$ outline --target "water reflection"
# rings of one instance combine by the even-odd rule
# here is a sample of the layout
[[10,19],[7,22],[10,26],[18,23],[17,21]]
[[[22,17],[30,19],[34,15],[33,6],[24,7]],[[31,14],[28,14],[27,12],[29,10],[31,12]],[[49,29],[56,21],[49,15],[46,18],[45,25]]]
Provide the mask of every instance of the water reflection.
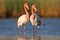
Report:
[[39,36],[17,36],[17,40],[41,40],[41,37]]

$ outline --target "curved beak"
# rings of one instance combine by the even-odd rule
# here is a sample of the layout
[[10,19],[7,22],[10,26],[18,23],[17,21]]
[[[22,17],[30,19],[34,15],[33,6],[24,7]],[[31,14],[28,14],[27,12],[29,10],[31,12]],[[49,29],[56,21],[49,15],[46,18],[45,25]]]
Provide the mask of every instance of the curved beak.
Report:
[[37,8],[35,8],[35,12],[37,12]]

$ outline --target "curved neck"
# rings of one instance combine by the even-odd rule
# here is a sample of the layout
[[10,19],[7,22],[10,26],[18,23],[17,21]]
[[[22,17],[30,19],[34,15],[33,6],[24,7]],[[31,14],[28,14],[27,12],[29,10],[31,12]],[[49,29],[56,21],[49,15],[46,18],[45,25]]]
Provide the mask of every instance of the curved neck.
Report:
[[26,8],[24,8],[27,15],[28,14],[29,14]]
[[33,15],[34,14],[34,10],[32,9],[31,8],[32,14]]
[[29,18],[29,14],[26,8],[24,8],[24,9],[26,13],[26,18]]
[[33,21],[35,18],[34,14],[34,10],[32,9],[31,8],[32,13],[32,17]]

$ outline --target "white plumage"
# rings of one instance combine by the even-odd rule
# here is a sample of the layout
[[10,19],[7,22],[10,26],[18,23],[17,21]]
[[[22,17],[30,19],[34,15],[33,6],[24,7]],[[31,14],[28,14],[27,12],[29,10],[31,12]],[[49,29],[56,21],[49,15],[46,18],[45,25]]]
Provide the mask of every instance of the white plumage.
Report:
[[20,16],[18,20],[18,28],[23,25],[27,23],[28,19],[27,21],[26,16],[25,14],[21,16]]
[[37,23],[37,19],[36,16],[33,20],[33,15],[31,15],[30,18],[31,23],[34,27],[35,24],[36,27]]

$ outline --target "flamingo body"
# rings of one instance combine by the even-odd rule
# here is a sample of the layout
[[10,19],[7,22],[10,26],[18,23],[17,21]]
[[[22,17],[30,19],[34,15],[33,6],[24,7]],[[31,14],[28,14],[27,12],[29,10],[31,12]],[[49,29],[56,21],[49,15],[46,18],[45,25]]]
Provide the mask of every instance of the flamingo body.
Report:
[[23,15],[18,18],[18,20],[17,25],[19,29],[20,26],[20,32],[22,32],[21,27],[23,24],[24,28],[24,36],[25,34],[26,26],[25,26],[29,19],[29,13],[28,12],[29,8],[28,3],[25,3],[24,5],[24,9],[26,14]]
[[24,5],[24,9],[26,13],[26,14],[23,15],[18,18],[18,20],[17,24],[18,28],[23,25],[26,24],[29,19],[29,14],[27,10],[29,10],[29,8],[28,3],[25,3]]
[[37,25],[37,21],[36,16],[33,20],[33,14],[32,16],[31,14],[30,19],[32,25]]
[[18,27],[19,27],[27,23],[28,20],[26,18],[26,14],[25,14],[21,16],[20,16],[18,20]]
[[37,25],[38,26],[42,25],[41,24],[41,21],[39,16],[35,13],[34,15],[36,19]]
[[41,24],[41,21],[39,16],[36,14],[34,14],[34,18],[35,17],[33,20],[33,15],[30,16],[30,20],[32,25],[34,26],[38,26],[38,28]]

